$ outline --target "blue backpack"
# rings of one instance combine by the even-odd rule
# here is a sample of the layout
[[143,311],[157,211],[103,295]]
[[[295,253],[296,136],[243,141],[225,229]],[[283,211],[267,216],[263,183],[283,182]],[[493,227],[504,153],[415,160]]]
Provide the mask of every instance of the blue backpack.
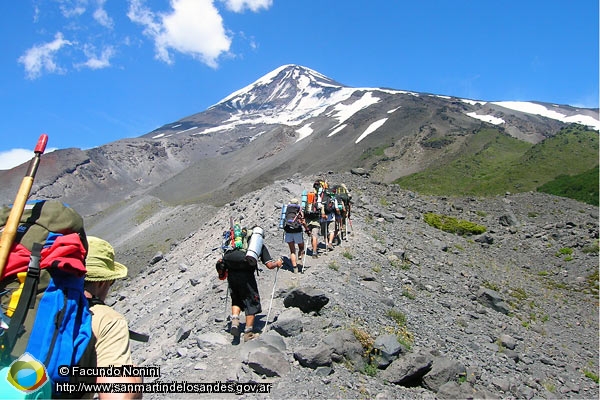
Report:
[[[48,395],[48,389],[52,388],[53,395],[61,395],[56,390],[56,383],[69,381],[69,376],[62,376],[58,370],[61,365],[72,366],[78,364],[92,340],[91,317],[84,292],[85,260],[87,244],[82,217],[64,203],[53,201],[38,201],[27,204],[20,222],[15,240],[10,251],[5,271],[0,280],[0,298],[2,302],[0,337],[0,393],[20,393],[28,397],[32,395]],[[11,209],[6,207],[0,210],[0,226],[4,226]]]

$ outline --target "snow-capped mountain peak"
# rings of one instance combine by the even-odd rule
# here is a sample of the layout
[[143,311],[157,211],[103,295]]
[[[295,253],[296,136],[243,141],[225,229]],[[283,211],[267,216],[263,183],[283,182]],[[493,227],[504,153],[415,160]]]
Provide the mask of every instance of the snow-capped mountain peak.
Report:
[[325,91],[337,91],[344,86],[313,70],[305,67],[294,65],[285,65],[268,73],[251,84],[233,93],[222,100],[214,106],[221,105],[225,105],[234,109],[239,109],[258,104],[261,109],[266,105],[274,105],[291,102],[296,104],[300,101],[293,101],[293,99],[308,96],[312,96],[321,94],[325,95]]
[[[561,123],[578,123],[600,130],[600,120],[597,110],[579,108],[536,102],[493,102],[381,88],[351,87],[341,84],[310,68],[291,64],[281,66],[225,98],[205,111],[164,126],[147,135],[155,139],[181,135],[202,135],[236,131],[238,136],[254,139],[268,130],[267,126],[289,126],[297,133],[296,142],[303,140],[317,131],[329,137],[343,133],[349,121],[359,115],[369,114],[369,124],[363,131],[354,133],[355,137],[347,138],[356,144],[396,119],[426,118],[422,123],[427,123],[427,115],[434,116],[441,110],[463,114],[473,119],[500,126],[515,137],[532,142],[539,141],[560,129]],[[535,128],[530,119],[535,119],[539,124]],[[447,117],[449,122],[461,117]],[[449,127],[452,131],[465,128]]]

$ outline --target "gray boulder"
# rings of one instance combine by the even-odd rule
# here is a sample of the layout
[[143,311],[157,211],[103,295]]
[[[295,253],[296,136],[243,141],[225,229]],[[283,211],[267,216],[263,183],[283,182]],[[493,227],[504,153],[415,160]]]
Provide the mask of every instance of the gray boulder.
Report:
[[284,354],[272,346],[261,346],[249,352],[247,361],[246,362],[251,369],[258,374],[270,377],[278,376],[279,377],[283,376],[291,371],[291,367],[289,361],[285,358]]
[[301,333],[303,329],[302,312],[297,308],[291,308],[293,309],[286,310],[279,315],[276,321],[271,324],[272,329],[274,330],[282,336],[287,337],[295,336]]
[[392,362],[388,368],[382,372],[382,378],[387,381],[402,386],[412,386],[420,384],[423,377],[431,370],[433,363],[433,356],[427,354],[421,353],[419,354],[410,354],[405,357],[402,357]]
[[422,378],[422,386],[437,393],[440,388],[443,384],[453,381],[458,381],[459,376],[466,376],[466,367],[459,362],[458,361],[443,357],[436,357],[433,362],[432,369]]
[[375,356],[375,360],[379,369],[385,369],[397,358],[399,354],[406,352],[406,348],[399,343],[396,335],[389,334],[380,336],[375,340],[373,347],[373,352]]
[[315,369],[319,367],[328,367],[332,365],[332,349],[322,343],[316,346],[311,348],[304,348],[297,350],[294,354],[294,358],[304,367],[308,368]]
[[477,297],[478,301],[485,306],[493,309],[504,314],[508,315],[510,311],[509,305],[505,302],[500,293],[490,289],[486,288],[480,288]]

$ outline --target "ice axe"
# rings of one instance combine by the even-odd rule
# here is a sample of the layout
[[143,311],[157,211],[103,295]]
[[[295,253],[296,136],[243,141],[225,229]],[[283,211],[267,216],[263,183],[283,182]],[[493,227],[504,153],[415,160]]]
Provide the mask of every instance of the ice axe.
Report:
[[42,134],[39,138],[36,146],[34,150],[35,156],[30,162],[27,172],[21,183],[16,197],[0,239],[0,277],[2,277],[8,258],[9,253],[16,235],[17,229],[33,184],[34,178],[40,162],[40,156],[44,153],[48,139],[48,134]]

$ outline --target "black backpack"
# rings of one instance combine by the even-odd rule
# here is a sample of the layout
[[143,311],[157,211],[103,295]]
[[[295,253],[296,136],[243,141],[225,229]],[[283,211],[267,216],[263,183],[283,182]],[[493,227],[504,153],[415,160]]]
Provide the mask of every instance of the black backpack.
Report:
[[285,218],[285,223],[283,228],[285,232],[292,233],[302,232],[302,224],[300,223],[301,213],[301,209],[300,205],[296,204],[288,204],[286,209]]

